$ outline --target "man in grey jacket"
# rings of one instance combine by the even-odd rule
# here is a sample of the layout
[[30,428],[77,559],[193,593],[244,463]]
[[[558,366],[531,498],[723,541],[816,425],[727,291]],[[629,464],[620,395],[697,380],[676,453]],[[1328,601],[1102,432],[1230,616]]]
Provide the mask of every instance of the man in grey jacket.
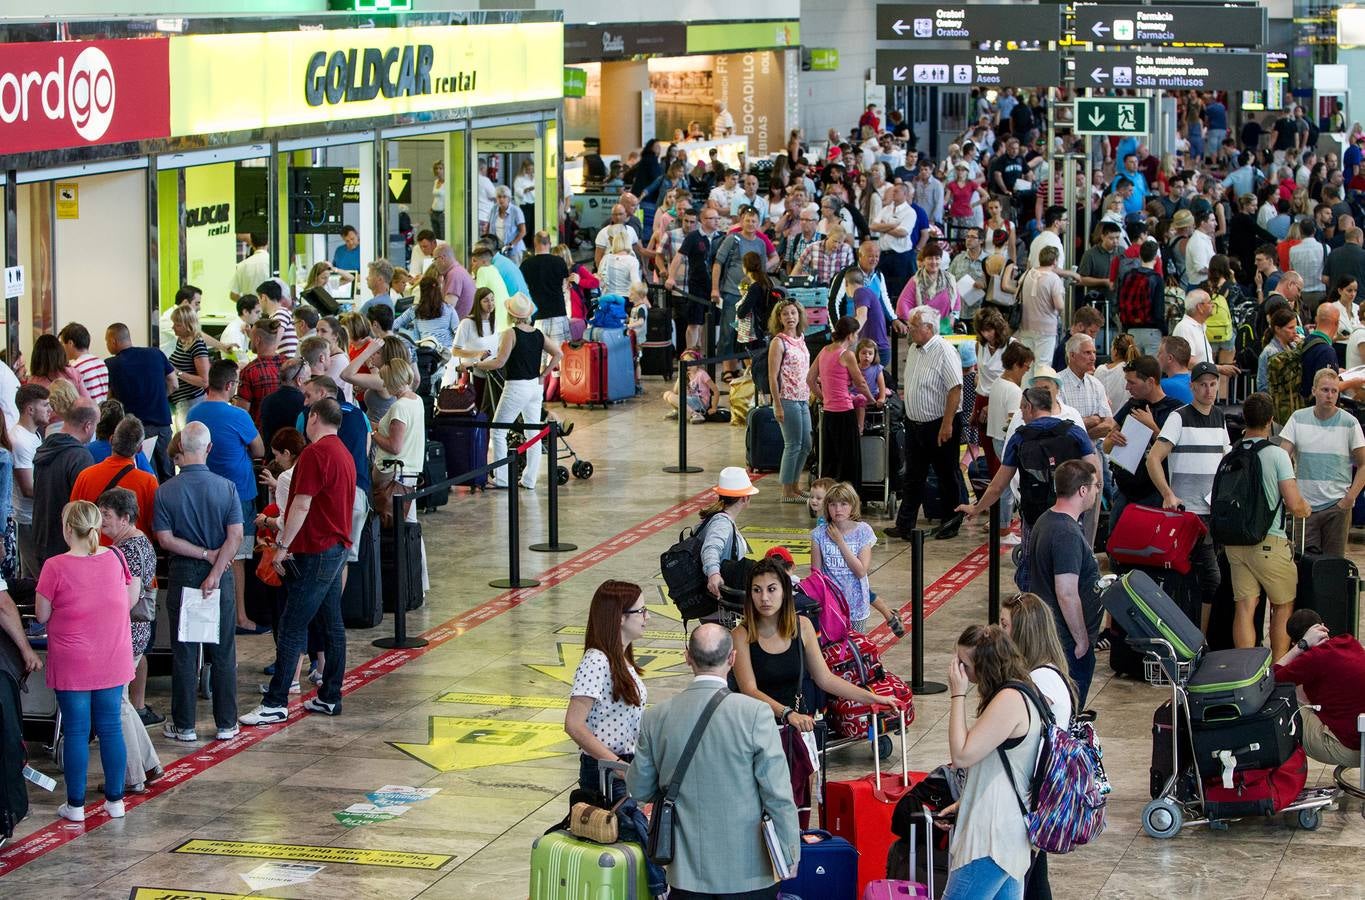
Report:
[[[772,900],[779,889],[759,830],[762,813],[768,812],[793,864],[799,859],[799,829],[788,769],[776,724],[768,705],[737,693],[722,700],[709,723],[676,799],[675,855],[667,870],[673,900]],[[627,776],[630,793],[643,803],[662,799],[698,718],[716,691],[726,688],[726,676],[735,659],[729,632],[715,623],[698,625],[689,639],[686,658],[696,677],[683,693],[645,712],[635,756]]]

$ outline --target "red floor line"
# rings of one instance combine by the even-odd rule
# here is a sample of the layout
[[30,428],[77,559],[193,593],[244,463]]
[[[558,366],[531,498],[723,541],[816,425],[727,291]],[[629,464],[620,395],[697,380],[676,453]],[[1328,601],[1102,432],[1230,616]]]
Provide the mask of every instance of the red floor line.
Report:
[[[651,536],[696,514],[715,497],[710,488],[657,514],[540,574],[538,587],[509,590],[430,629],[422,635],[430,642],[424,648],[386,651],[347,672],[343,678],[342,696],[352,693],[456,637],[541,594]],[[289,719],[277,725],[244,728],[232,741],[213,741],[165,767],[166,774],[141,795],[127,795],[125,804],[128,812],[220,763],[250,749],[271,736],[306,718],[301,712],[301,703],[311,692],[291,702]],[[103,813],[101,801],[87,806],[87,821],[76,824],[59,819],[10,845],[0,852],[0,878],[112,820]]]

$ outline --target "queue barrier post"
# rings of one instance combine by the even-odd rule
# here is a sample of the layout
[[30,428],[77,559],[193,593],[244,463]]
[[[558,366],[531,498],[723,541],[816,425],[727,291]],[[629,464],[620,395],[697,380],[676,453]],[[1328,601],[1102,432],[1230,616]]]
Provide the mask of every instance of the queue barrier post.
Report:
[[371,645],[386,649],[417,649],[427,646],[429,642],[425,638],[408,636],[406,623],[407,597],[417,587],[407,583],[409,570],[408,549],[406,537],[409,524],[406,520],[404,501],[409,495],[396,494],[392,497],[393,509],[395,559],[397,583],[395,592],[394,627],[394,636],[374,640]]
[[988,624],[998,624],[1000,619],[1001,595],[1001,571],[1000,552],[1002,533],[999,519],[1001,510],[999,500],[989,509],[988,542],[989,559],[988,564]]
[[531,545],[529,549],[536,552],[565,552],[577,549],[577,545],[559,541],[559,504],[558,500],[559,486],[559,449],[560,429],[558,421],[553,419],[548,423],[549,459],[548,541]]
[[689,465],[687,459],[687,431],[690,414],[688,409],[685,391],[688,380],[687,373],[688,367],[696,363],[691,360],[683,360],[679,359],[680,383],[684,392],[678,397],[678,464],[663,467],[663,472],[677,474],[691,474],[703,472],[703,467]]
[[911,689],[914,694],[923,695],[942,693],[948,689],[945,684],[924,680],[924,552],[926,532],[922,529],[914,529],[911,534],[912,600],[911,621],[912,643],[912,678]]
[[[507,488],[508,566],[509,578],[490,581],[488,586],[504,589],[538,587],[540,582],[534,579],[522,579],[520,572],[520,546],[519,499],[520,489],[516,461],[516,457],[523,451],[524,444],[510,449],[503,462],[508,466],[507,477]],[[530,452],[540,452],[538,448],[532,445]]]

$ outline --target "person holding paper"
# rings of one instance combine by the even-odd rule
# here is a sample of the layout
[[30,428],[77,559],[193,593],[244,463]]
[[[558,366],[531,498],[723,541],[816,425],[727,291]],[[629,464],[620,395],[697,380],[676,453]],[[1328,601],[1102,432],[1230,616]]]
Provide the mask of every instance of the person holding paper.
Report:
[[[1117,523],[1125,506],[1132,503],[1154,506],[1159,505],[1160,497],[1146,470],[1145,458],[1153,438],[1158,434],[1171,412],[1183,405],[1181,401],[1166,394],[1162,389],[1160,365],[1154,357],[1143,356],[1123,366],[1126,388],[1130,398],[1115,415],[1116,427],[1104,437],[1103,450],[1113,463],[1111,470],[1117,490],[1110,509],[1110,523]],[[1143,449],[1139,455],[1119,454],[1118,450],[1131,448],[1140,436]],[[1147,430],[1140,435],[1136,430],[1137,423]]]
[[[206,464],[211,445],[210,428],[198,421],[189,423],[179,434],[178,474],[157,489],[152,523],[158,544],[170,554],[167,605],[170,618],[173,658],[172,721],[165,724],[163,734],[174,741],[197,742],[195,724],[200,644],[211,671],[212,702],[217,740],[230,740],[237,735],[236,610],[232,564],[243,538],[242,506],[234,482],[210,472]],[[216,612],[216,640],[181,640],[181,636]],[[201,611],[200,593],[204,601],[216,599],[217,606]],[[182,609],[189,603],[194,610],[182,627]]]
[[134,675],[129,612],[140,596],[142,582],[134,580],[121,553],[99,545],[101,515],[94,503],[73,500],[61,510],[62,531],[69,550],[46,560],[36,587],[35,612],[37,621],[48,625],[47,685],[55,691],[61,712],[64,747],[62,766],[66,783],[66,802],[58,807],[58,816],[74,822],[83,822],[91,727],[97,733],[105,782],[103,810],[112,818],[123,818],[126,750],[120,725],[124,688]]

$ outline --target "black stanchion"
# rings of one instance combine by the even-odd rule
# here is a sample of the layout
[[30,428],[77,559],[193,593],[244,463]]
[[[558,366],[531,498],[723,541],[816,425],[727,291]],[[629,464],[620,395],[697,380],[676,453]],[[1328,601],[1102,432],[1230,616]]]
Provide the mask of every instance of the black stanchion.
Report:
[[[518,447],[510,450],[505,462],[507,466],[508,534],[508,545],[509,575],[507,579],[499,579],[488,582],[491,587],[507,589],[536,587],[541,583],[533,579],[523,579],[520,574],[519,496],[520,488],[517,473],[516,458],[520,451]],[[540,452],[538,448],[533,447],[531,452]]]
[[558,516],[559,466],[558,461],[559,425],[557,420],[551,420],[548,425],[549,431],[547,438],[550,450],[549,459],[548,541],[531,545],[529,549],[536,552],[565,552],[577,549],[577,545],[559,541]]
[[403,508],[405,495],[400,494],[393,497],[393,507],[397,586],[395,593],[394,636],[374,640],[371,645],[386,649],[415,649],[427,646],[429,642],[425,638],[408,636],[406,625],[407,599],[414,586],[408,584],[409,563],[406,536],[408,525]]
[[[717,328],[720,318],[718,309],[713,302],[708,301],[704,322],[705,338],[705,354],[708,359],[714,358],[717,354]],[[707,364],[708,373],[714,382],[716,375],[715,362]],[[680,416],[685,410],[684,398],[680,398]]]
[[988,565],[988,623],[998,625],[1000,618],[1001,592],[1001,571],[1000,552],[1002,535],[999,519],[1000,505],[998,500],[989,510],[988,543],[989,560]]
[[924,680],[924,554],[925,530],[915,528],[911,533],[912,597],[911,625],[912,639],[912,678],[911,689],[913,693],[921,695],[941,693],[947,690],[946,684]]
[[682,391],[678,399],[678,464],[663,467],[663,472],[677,474],[690,474],[703,472],[703,468],[689,465],[687,461],[687,431],[690,414],[687,404],[686,387],[688,379],[687,372],[691,360],[679,360],[680,384]]

